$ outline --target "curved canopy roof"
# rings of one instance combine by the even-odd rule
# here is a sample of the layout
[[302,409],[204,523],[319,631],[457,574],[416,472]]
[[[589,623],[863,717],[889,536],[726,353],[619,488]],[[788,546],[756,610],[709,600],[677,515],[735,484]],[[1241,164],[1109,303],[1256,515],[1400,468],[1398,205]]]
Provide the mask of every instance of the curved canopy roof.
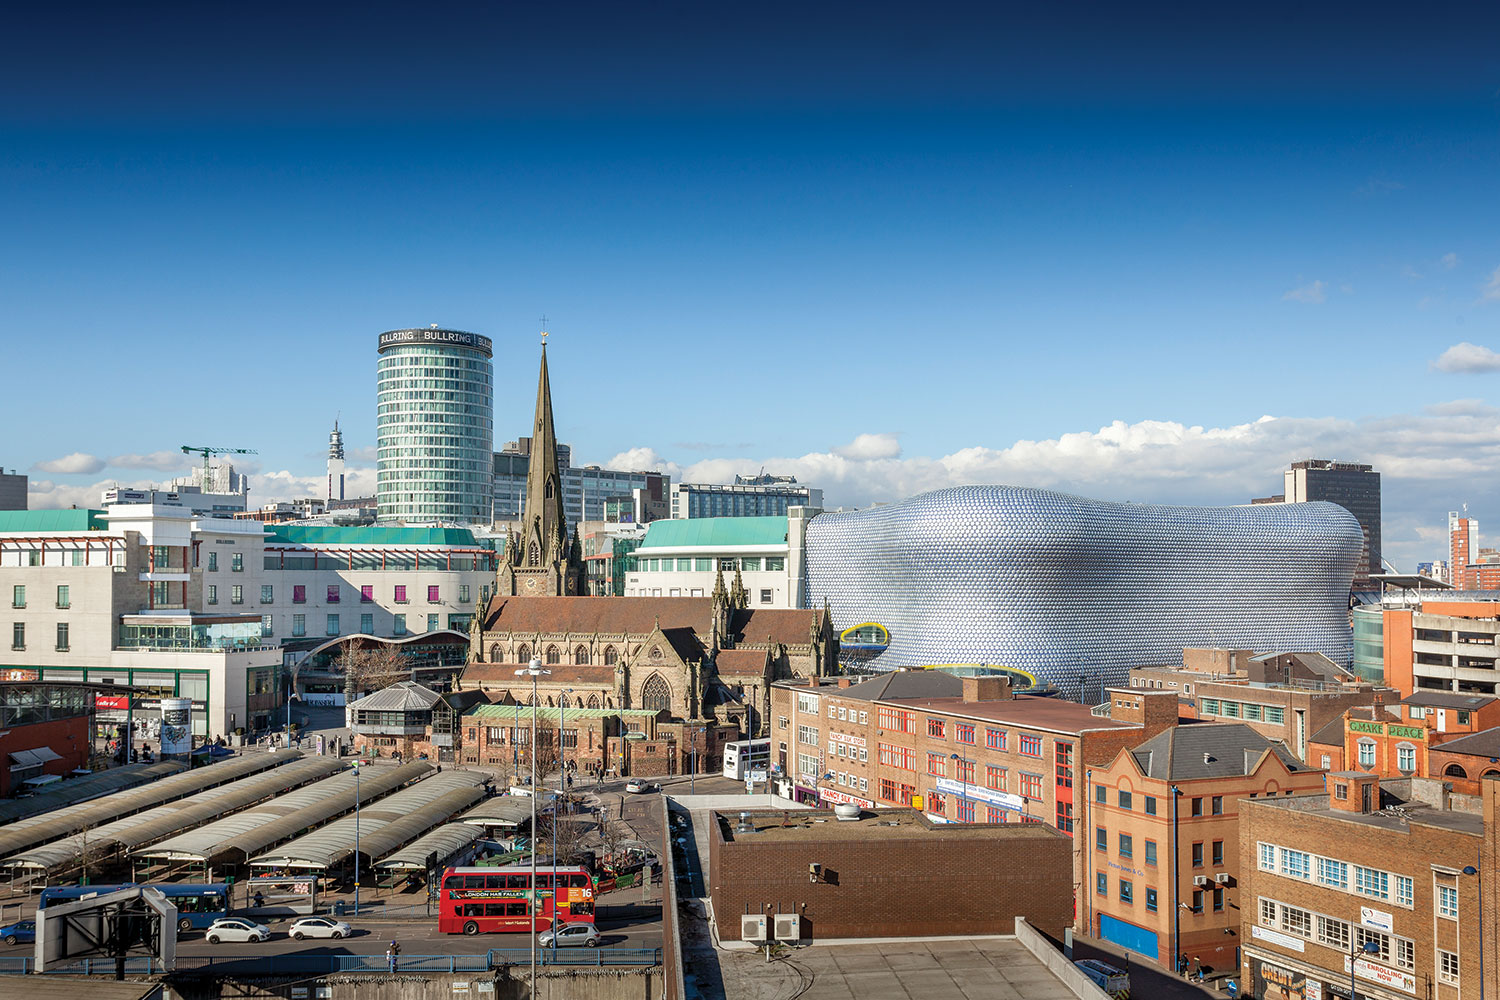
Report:
[[477,841],[482,834],[482,829],[469,823],[459,822],[446,824],[430,831],[408,845],[376,863],[374,867],[387,870],[421,870],[425,868],[428,855],[434,852],[440,865]]
[[[485,776],[474,772],[449,771],[434,775],[360,810],[358,818],[359,852],[368,858],[384,855],[478,801],[484,794],[482,786]],[[253,866],[325,870],[348,858],[355,850],[355,816],[346,816],[251,860]]]
[[0,827],[8,827],[11,823],[27,817],[54,812],[64,807],[149,783],[185,770],[187,765],[174,760],[152,764],[128,765],[109,769],[86,776],[70,779],[27,799],[16,799],[0,802]]
[[[477,828],[498,826],[517,827],[530,822],[532,811],[532,803],[530,797],[501,795],[488,798],[460,816],[460,823],[473,825]],[[550,802],[551,796],[545,796],[536,803],[538,812],[544,812]]]
[[[131,852],[138,856],[176,860],[207,861],[234,851],[240,856],[230,859],[236,862],[354,809],[356,798],[356,777],[353,769],[346,766],[340,773],[282,795],[272,800],[147,847]],[[366,768],[359,775],[357,792],[360,802],[368,807],[385,794],[432,771],[432,766],[419,761],[399,766]]]
[[90,828],[254,774],[301,759],[301,751],[287,749],[271,753],[250,753],[223,762],[178,773],[144,785],[59,809],[0,827],[0,858]]
[[0,864],[6,867],[51,870],[76,861],[85,849],[92,853],[134,848],[191,828],[214,817],[234,811],[325,776],[342,766],[337,760],[314,757],[291,761],[280,767],[211,788],[181,799],[35,847],[7,858]]

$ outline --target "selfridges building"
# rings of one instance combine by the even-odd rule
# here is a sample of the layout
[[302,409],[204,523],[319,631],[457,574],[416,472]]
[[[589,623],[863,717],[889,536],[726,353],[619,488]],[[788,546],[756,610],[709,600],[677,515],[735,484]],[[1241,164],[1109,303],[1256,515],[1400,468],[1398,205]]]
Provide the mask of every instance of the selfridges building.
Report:
[[1352,657],[1347,595],[1364,540],[1357,520],[1340,506],[1328,502],[1224,507],[1175,507],[1099,501],[1035,489],[1004,486],[969,486],[924,493],[901,502],[853,512],[821,514],[806,531],[809,606],[830,605],[836,627],[843,630],[874,621],[890,630],[889,647],[871,663],[876,668],[945,664],[996,664],[1055,686],[1065,695],[1102,699],[1103,687],[1121,684],[1136,665],[1181,663],[1183,647],[1227,647],[1269,651],[1317,651],[1346,666]]

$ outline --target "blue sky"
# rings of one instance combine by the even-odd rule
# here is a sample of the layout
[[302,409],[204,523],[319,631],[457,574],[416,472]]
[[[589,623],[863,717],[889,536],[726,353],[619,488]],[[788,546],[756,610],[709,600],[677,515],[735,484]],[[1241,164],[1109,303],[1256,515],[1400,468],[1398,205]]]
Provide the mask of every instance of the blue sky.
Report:
[[1238,14],[1078,6],[1058,15],[969,5],[715,5],[349,6],[270,5],[238,12],[194,6],[8,11],[0,25],[0,303],[5,311],[9,439],[0,463],[32,475],[35,506],[92,501],[98,483],[159,481],[180,466],[180,443],[253,447],[260,500],[310,493],[335,412],[353,450],[374,446],[374,338],[383,329],[432,323],[482,332],[497,342],[497,444],[529,430],[539,316],[549,316],[559,431],[580,460],[659,466],[697,479],[766,467],[823,485],[831,503],[865,503],[968,480],[1048,486],[1111,499],[1233,503],[1277,490],[1285,463],[1312,456],[1372,462],[1385,473],[1387,556],[1401,564],[1441,555],[1444,512],[1466,501],[1483,524],[1500,516],[1500,412],[1494,407],[1500,344],[1500,71],[1493,9],[1263,6]]

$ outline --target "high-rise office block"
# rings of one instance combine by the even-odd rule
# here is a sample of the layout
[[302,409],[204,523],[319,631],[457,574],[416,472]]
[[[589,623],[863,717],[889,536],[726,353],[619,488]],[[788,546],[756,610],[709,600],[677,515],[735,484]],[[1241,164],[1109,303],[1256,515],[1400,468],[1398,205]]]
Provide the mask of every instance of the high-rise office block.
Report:
[[13,469],[9,474],[0,468],[0,510],[24,510],[28,508],[28,476],[24,474],[17,474]]
[[1285,501],[1291,503],[1326,501],[1338,504],[1355,516],[1364,534],[1365,546],[1353,580],[1353,589],[1368,589],[1370,575],[1382,573],[1381,514],[1380,474],[1369,465],[1337,462],[1319,459],[1294,462],[1284,474]]
[[394,330],[379,336],[377,441],[378,455],[377,492],[378,518],[384,520],[489,523],[491,507],[491,459],[493,448],[493,368],[491,339],[474,333],[435,328]]
[[[574,467],[571,463],[571,446],[560,443],[555,448],[561,477],[565,512],[570,524],[609,520],[607,501],[643,491],[643,506],[653,515],[642,520],[665,516],[671,476],[659,472],[612,470],[596,466]],[[506,443],[504,449],[493,454],[493,518],[496,522],[520,519],[527,503],[527,483],[534,438],[522,437]]]

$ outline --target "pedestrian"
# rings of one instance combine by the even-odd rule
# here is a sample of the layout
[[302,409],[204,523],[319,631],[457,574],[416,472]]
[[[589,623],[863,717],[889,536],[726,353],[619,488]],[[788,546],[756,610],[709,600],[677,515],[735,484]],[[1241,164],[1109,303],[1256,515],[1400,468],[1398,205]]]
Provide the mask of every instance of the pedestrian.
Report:
[[393,975],[396,973],[396,955],[394,951],[394,942],[393,945],[387,949],[386,958],[388,966],[388,972]]

